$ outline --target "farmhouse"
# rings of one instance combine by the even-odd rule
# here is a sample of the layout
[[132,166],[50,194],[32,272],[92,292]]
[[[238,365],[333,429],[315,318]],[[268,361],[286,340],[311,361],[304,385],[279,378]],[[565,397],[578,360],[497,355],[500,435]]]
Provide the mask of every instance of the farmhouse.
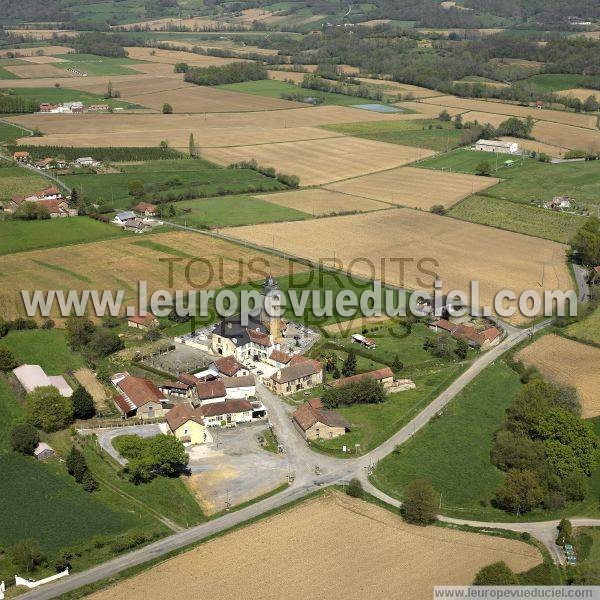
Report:
[[515,142],[510,142],[494,140],[487,140],[481,139],[475,143],[475,150],[481,151],[510,154],[516,154],[519,150],[519,145]]
[[252,375],[244,375],[246,376],[232,377],[226,377],[221,380],[225,388],[227,399],[247,399],[256,395],[256,386],[254,378]]
[[91,167],[98,166],[99,162],[95,160],[91,157],[79,157],[81,158],[77,158],[74,162],[75,166],[84,167]]
[[140,213],[146,217],[151,217],[156,216],[157,206],[153,204],[144,202],[140,202],[135,208],[134,206],[134,211]]
[[141,219],[136,217],[128,220],[123,224],[123,229],[134,232],[139,234],[143,233],[152,229],[148,223]]
[[87,110],[89,111],[87,112],[105,112],[109,110],[109,106],[106,104],[94,104],[89,106],[88,106]]
[[274,374],[266,381],[267,387],[277,394],[284,395],[289,395],[301,390],[307,390],[319,385],[323,382],[323,367],[321,363],[315,360],[309,359],[303,356],[294,356],[289,365]]
[[196,396],[199,402],[200,406],[202,406],[206,404],[223,402],[226,398],[227,394],[225,386],[222,380],[217,379],[212,381],[199,381],[196,385]]
[[120,394],[115,401],[118,408],[125,418],[135,416],[140,418],[151,419],[164,416],[166,399],[162,392],[149,380],[129,375],[130,374],[125,372],[116,374],[111,378],[111,381]]
[[163,383],[158,386],[161,392],[169,396],[175,396],[181,398],[191,398],[196,397],[196,386],[199,380],[192,375],[185,373],[183,373],[178,376],[178,380],[174,382],[171,381]]
[[265,362],[274,366],[279,369],[284,367],[289,364],[293,357],[292,355],[278,349],[273,349],[267,360]]
[[24,364],[14,369],[13,373],[26,392],[28,393],[38,388],[52,386],[56,388],[63,397],[72,397],[73,390],[62,376],[48,376],[39,365],[32,365]]
[[153,328],[157,327],[159,323],[158,319],[154,315],[150,313],[144,315],[136,314],[127,317],[127,321],[128,327],[134,328],[146,331]]
[[216,372],[217,376],[232,377],[237,377],[242,375],[246,375],[250,372],[243,365],[239,363],[233,355],[218,358],[213,361],[210,366],[210,369]]
[[332,439],[343,435],[350,430],[350,426],[343,416],[332,410],[326,410],[318,397],[305,403],[294,412],[292,417],[294,424],[308,441],[323,439]]
[[23,151],[18,151],[13,153],[13,160],[14,160],[18,162],[30,162],[30,156],[29,152]]
[[53,158],[47,157],[36,162],[35,165],[37,168],[45,170],[52,168],[52,167],[54,163],[55,162]]
[[202,405],[198,410],[202,416],[207,427],[213,427],[217,426],[224,427],[233,427],[240,423],[248,423],[253,421],[253,406],[247,399],[232,400],[234,399],[217,402],[213,402]]
[[118,225],[123,226],[130,220],[136,219],[135,213],[131,211],[124,211],[119,213],[114,217],[113,222]]
[[199,410],[194,408],[188,404],[179,404],[166,413],[166,420],[169,427],[169,433],[173,435],[183,443],[192,445],[201,444],[209,441],[205,426],[203,417]]
[[38,460],[42,461],[55,456],[55,452],[51,446],[44,442],[39,442],[33,453],[34,457]]
[[46,208],[51,218],[63,218],[77,215],[78,213],[77,209],[70,209],[66,200],[47,199],[39,200],[38,204]]
[[544,204],[544,208],[552,210],[561,210],[570,208],[572,203],[572,199],[567,196],[558,196],[549,201]]
[[452,323],[444,319],[440,319],[429,326],[433,331],[445,331],[449,333],[457,339],[462,339],[467,342],[469,346],[486,350],[499,344],[502,336],[502,331],[493,326],[488,327],[480,331],[472,325],[463,323],[459,324]]
[[394,385],[393,371],[388,367],[380,369],[335,380],[333,380],[328,384],[332,387],[339,388],[344,387],[352,383],[366,379],[372,379],[382,384],[385,389],[393,387]]

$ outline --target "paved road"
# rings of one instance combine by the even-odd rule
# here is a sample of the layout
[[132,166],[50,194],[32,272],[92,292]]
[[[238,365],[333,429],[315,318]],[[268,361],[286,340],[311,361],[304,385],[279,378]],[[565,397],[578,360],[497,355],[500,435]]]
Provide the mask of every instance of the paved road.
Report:
[[589,298],[589,287],[587,281],[589,275],[588,270],[580,265],[573,265],[574,272],[576,281],[578,286],[578,296],[579,302],[586,302]]
[[[424,426],[491,363],[530,335],[530,331],[506,326],[507,336],[498,346],[479,356],[463,374],[409,423],[380,446],[363,456],[353,459],[342,459],[314,453],[306,444],[291,422],[289,408],[262,384],[257,384],[257,393],[268,409],[270,417],[280,442],[285,446],[295,475],[293,484],[278,494],[238,511],[232,512],[212,521],[180,532],[68,578],[21,595],[24,600],[46,600],[114,575],[132,566],[141,564],[198,541],[302,497],[314,490],[355,477],[359,478],[368,492],[394,506],[399,506],[400,502],[374,487],[368,480],[370,467],[393,451],[396,446],[405,442]],[[441,516],[442,521],[491,529],[496,528],[520,532],[527,531],[545,544],[557,562],[562,560],[561,553],[554,543],[557,521],[537,523],[490,523],[453,519]],[[572,519],[572,524],[580,526],[600,526],[600,519]],[[535,327],[539,329],[549,325],[549,321]],[[315,465],[320,467],[320,475],[315,474]]]
[[113,439],[119,436],[126,435],[137,435],[141,437],[152,437],[162,432],[160,426],[153,424],[139,425],[102,429],[81,429],[80,432],[84,435],[96,434],[100,445],[113,459],[123,466],[127,464],[127,459],[123,458],[115,449],[112,444]]

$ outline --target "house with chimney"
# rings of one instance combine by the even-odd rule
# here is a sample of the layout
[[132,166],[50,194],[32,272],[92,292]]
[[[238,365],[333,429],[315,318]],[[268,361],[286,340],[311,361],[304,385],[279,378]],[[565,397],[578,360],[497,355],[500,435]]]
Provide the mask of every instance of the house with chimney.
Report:
[[206,429],[203,416],[198,408],[194,408],[191,404],[184,403],[176,406],[166,413],[166,421],[168,425],[168,432],[180,440],[183,444],[190,445],[204,444],[212,440]]
[[293,394],[299,391],[311,389],[323,383],[323,365],[318,361],[300,355],[293,357],[288,365],[273,374],[266,382],[267,387],[277,394],[282,395],[288,395]]
[[292,417],[293,423],[307,441],[324,440],[333,439],[343,435],[350,430],[350,426],[346,419],[339,413],[333,410],[326,410],[320,398],[314,398],[303,404],[293,413]]
[[153,382],[147,379],[133,376],[126,372],[116,374],[111,377],[111,381],[117,392],[114,402],[124,418],[136,417],[143,419],[152,419],[164,417],[167,411],[170,407],[165,396]]

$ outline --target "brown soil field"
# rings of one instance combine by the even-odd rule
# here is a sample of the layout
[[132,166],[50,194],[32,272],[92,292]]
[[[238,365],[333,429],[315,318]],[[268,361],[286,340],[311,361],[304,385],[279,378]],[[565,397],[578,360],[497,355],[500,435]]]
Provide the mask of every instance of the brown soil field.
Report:
[[577,98],[584,102],[587,98],[591,96],[595,96],[596,100],[600,100],[600,91],[598,90],[582,88],[574,88],[556,92],[557,96],[558,95]]
[[365,198],[361,198],[320,188],[310,189],[261,195],[255,196],[260,199],[317,216],[330,215],[353,212],[366,212],[388,208],[389,206],[381,202]]
[[206,149],[202,154],[206,158],[223,166],[242,161],[255,160],[261,165],[273,167],[282,172],[299,176],[301,185],[317,185],[405,165],[418,159],[433,155],[433,151],[345,136],[340,138],[336,138],[262,145]]
[[230,58],[224,58],[209,56],[182,51],[170,50],[165,50],[147,47],[126,47],[129,57],[133,59],[144,60],[153,63],[164,63],[173,65],[177,63],[184,62],[195,67],[199,67],[220,66],[234,62],[239,62],[244,59]]
[[[471,280],[479,281],[481,305],[490,305],[498,290],[509,289],[518,294],[525,290],[534,289],[542,291],[539,286],[540,272],[545,271],[544,290],[572,289],[572,281],[565,259],[566,246],[554,242],[448,218],[421,211],[400,208],[357,215],[333,217],[301,222],[223,229],[224,234],[270,248],[275,247],[291,255],[308,259],[316,263],[326,257],[335,257],[339,267],[370,279],[378,279],[410,289],[431,289],[433,281],[432,271],[441,277],[444,290],[459,289],[469,293]],[[399,258],[408,259],[404,269],[391,261]],[[417,267],[421,259],[423,268],[431,273],[427,275]],[[523,318],[517,314],[512,321],[523,322]]]
[[371,85],[381,86],[390,92],[406,94],[410,93],[416,98],[424,98],[444,95],[441,92],[409,84],[399,83],[391,80],[377,79],[363,77],[359,77],[358,80],[366,84]]
[[93,399],[97,411],[104,410],[109,407],[109,395],[103,385],[98,380],[92,371],[88,368],[81,368],[73,373],[76,380],[89,392]]
[[73,51],[73,49],[65,46],[37,46],[39,47],[7,49],[0,50],[0,58],[5,58],[9,52],[20,57],[27,57],[36,56],[38,51],[43,51],[44,55],[65,54]]
[[4,68],[21,78],[27,79],[42,78],[57,78],[74,77],[69,70],[58,68],[49,64],[34,64],[30,65],[26,65],[8,66]]
[[287,109],[298,107],[307,107],[303,104],[275,98],[242,93],[218,88],[182,83],[179,88],[161,91],[147,92],[140,94],[125,94],[121,89],[121,99],[157,110],[161,110],[164,103],[171,104],[174,113],[213,113],[269,111]]
[[560,124],[541,121],[535,124],[532,134],[535,139],[550,145],[571,149],[580,149],[593,152],[600,150],[600,131],[596,131]]
[[[174,74],[173,69],[173,65],[168,63],[139,63],[137,64],[132,64],[128,65],[128,67],[140,73],[145,74],[159,76]],[[180,76],[182,82],[183,80],[183,76]]]
[[268,70],[269,79],[281,81],[287,81],[291,80],[295,83],[301,83],[305,77],[306,73],[301,72],[285,71],[278,71]]
[[48,64],[66,62],[65,59],[60,58],[53,56],[29,56],[27,57],[23,57],[22,60],[35,64]]
[[359,23],[360,26],[367,27],[374,27],[378,25],[390,23],[390,19],[371,19],[373,20],[366,21]]
[[424,210],[428,210],[435,205],[442,205],[447,209],[464,198],[494,185],[501,180],[493,178],[484,178],[471,175],[427,170],[410,167],[395,169],[344,181],[326,187],[331,190],[357,196],[383,201],[402,206]]
[[430,99],[424,99],[423,102],[433,104],[440,106],[447,106],[459,109],[489,113],[493,113],[524,118],[530,116],[537,120],[559,123],[592,129],[596,129],[597,116],[578,113],[574,113],[514,105],[491,101],[462,98],[447,95]]
[[[270,269],[281,274],[288,273],[288,262],[226,242],[187,232],[172,232],[147,236],[134,236],[86,244],[13,254],[3,257],[0,278],[0,312],[12,318],[18,315],[24,316],[19,290],[50,289],[76,290],[91,289],[124,290],[126,300],[130,301],[136,297],[137,281],[147,280],[149,290],[166,289],[191,289],[193,285],[203,289],[213,289],[261,278],[261,274],[248,270],[248,262],[254,258],[266,261],[256,265],[256,270]],[[169,286],[168,264],[163,261],[179,254],[190,256],[174,263],[173,274],[173,286]],[[193,258],[199,258],[203,261],[190,265],[190,282],[185,275],[185,271]],[[166,250],[156,249],[152,244],[160,244]]]
[[505,561],[516,573],[528,570],[541,563],[539,551],[524,542],[437,527],[424,528],[406,524],[399,516],[383,508],[334,493],[304,503],[202,544],[196,548],[159,564],[140,574],[90,596],[94,600],[156,600],[168,597],[177,600],[200,596],[231,600],[242,597],[249,600],[314,599],[353,600],[398,598],[401,589],[402,596],[414,600],[430,600],[434,585],[468,585],[480,568],[495,561]]
[[522,360],[527,366],[532,365],[539,369],[543,376],[556,383],[575,387],[579,394],[582,407],[582,417],[589,418],[600,416],[600,396],[598,392],[600,388],[600,348],[598,348],[574,341],[553,334],[549,334],[542,337],[519,352],[516,356],[517,360]]
[[160,31],[167,30],[170,25],[187,27],[201,31],[205,29],[215,29],[220,28],[224,29],[228,28],[227,23],[222,22],[207,18],[193,18],[185,19],[163,18],[150,21],[147,21],[119,26],[120,27],[128,30],[133,28],[139,26],[155,31]]
[[[172,73],[164,75],[144,75],[124,76],[120,79],[114,79],[110,77],[98,77],[89,82],[87,77],[82,81],[78,80],[76,84],[78,89],[92,93],[99,94],[105,94],[109,80],[113,86],[113,90],[119,92],[122,99],[126,97],[180,89],[193,86],[185,83],[181,74],[176,74]],[[171,64],[167,66],[172,69]]]
[[528,140],[506,136],[499,138],[504,141],[519,143],[520,148],[530,151],[547,154],[552,157],[561,157],[564,153],[564,148],[547,144],[534,140]]
[[[149,78],[141,74],[137,75],[94,76],[80,77],[71,77],[65,75],[68,71],[61,69],[61,77],[52,78],[50,82],[47,78],[35,78],[20,80],[14,80],[0,79],[0,88],[50,87],[57,83],[62,87],[87,91],[93,91],[104,92],[109,81],[116,85],[122,82],[134,82]],[[172,67],[170,73],[160,77],[166,79],[167,76],[180,82],[184,81],[181,75],[172,74]],[[131,65],[131,67],[136,66],[140,65]]]

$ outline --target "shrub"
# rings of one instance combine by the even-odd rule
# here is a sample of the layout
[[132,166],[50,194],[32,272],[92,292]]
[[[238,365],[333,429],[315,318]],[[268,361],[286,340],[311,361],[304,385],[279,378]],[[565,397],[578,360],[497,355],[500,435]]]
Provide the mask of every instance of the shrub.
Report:
[[519,581],[516,575],[505,562],[500,561],[482,568],[477,574],[473,583],[473,585],[482,586],[511,586],[518,585]]
[[95,415],[95,408],[93,398],[85,388],[80,385],[75,389],[71,398],[74,418],[79,419],[89,419]]
[[4,347],[0,347],[0,371],[8,372],[15,368],[19,365],[19,361],[15,357],[10,349]]
[[63,397],[55,387],[51,386],[37,388],[27,395],[26,405],[26,409],[28,420],[34,425],[47,432],[52,432],[64,429],[73,421],[73,407],[70,399]]
[[27,572],[33,571],[36,567],[45,563],[46,559],[45,555],[43,554],[37,541],[32,539],[26,539],[19,542],[13,546],[10,553],[13,564],[19,568]]
[[32,455],[40,440],[39,434],[35,427],[28,423],[14,425],[10,433],[11,445],[14,450],[25,455]]
[[422,479],[418,479],[409,483],[404,490],[403,495],[402,513],[404,517],[408,522],[421,525],[426,525],[436,521],[437,498],[437,494],[430,482]]
[[361,482],[356,478],[350,479],[350,481],[346,489],[346,493],[350,496],[356,498],[363,498],[364,492]]

